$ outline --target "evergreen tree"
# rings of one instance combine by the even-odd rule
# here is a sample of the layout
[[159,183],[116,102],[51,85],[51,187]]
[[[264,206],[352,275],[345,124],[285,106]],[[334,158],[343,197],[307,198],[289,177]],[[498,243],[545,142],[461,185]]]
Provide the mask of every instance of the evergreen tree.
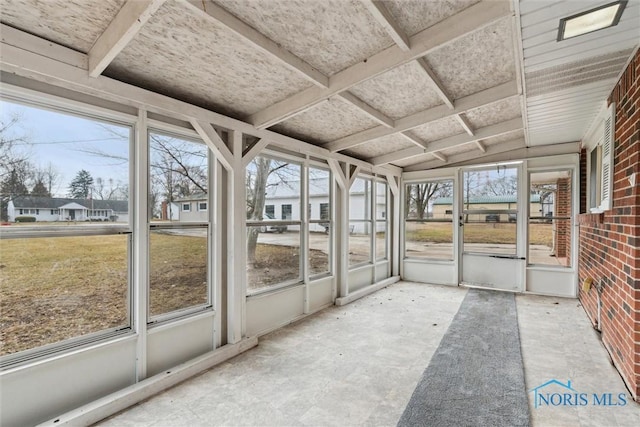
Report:
[[73,198],[80,199],[86,199],[89,197],[94,180],[90,173],[83,169],[78,172],[75,177],[71,182],[69,186],[69,196]]
[[51,195],[46,185],[42,180],[38,179],[34,185],[32,190],[31,193],[32,196],[43,197],[51,197]]

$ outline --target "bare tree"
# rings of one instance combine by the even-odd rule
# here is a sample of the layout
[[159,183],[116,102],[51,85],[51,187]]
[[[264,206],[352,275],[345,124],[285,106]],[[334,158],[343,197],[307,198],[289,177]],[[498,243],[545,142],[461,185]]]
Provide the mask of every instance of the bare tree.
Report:
[[10,199],[17,196],[28,194],[28,187],[33,176],[32,172],[33,168],[28,160],[30,156],[28,151],[19,149],[18,147],[29,143],[26,133],[16,133],[16,128],[22,118],[19,114],[9,114],[8,120],[4,118],[0,119],[0,218],[7,221],[8,217],[7,206]]

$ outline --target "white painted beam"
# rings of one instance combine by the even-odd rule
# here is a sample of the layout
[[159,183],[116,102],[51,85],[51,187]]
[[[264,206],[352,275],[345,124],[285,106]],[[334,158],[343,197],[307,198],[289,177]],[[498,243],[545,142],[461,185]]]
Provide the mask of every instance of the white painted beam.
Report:
[[447,161],[447,157],[440,153],[436,151],[432,152],[431,153],[432,156],[441,161],[446,163]]
[[388,34],[394,41],[398,47],[404,51],[410,51],[410,41],[408,36],[400,27],[397,22],[388,10],[382,1],[374,0],[361,0],[361,2],[379,24],[385,29]]
[[426,148],[427,144],[424,142],[412,136],[406,132],[401,132],[398,134],[406,140],[416,145],[417,147]]
[[436,92],[441,99],[450,109],[454,109],[454,101],[445,90],[444,86],[440,80],[437,76],[433,71],[424,58],[418,58],[416,61],[427,76]]
[[478,140],[479,141],[475,141],[475,143],[478,149],[483,153],[487,152],[486,151],[486,147],[482,144],[482,142]]
[[[524,137],[511,141],[487,147],[486,155],[491,155],[499,153],[503,153],[522,148],[526,148]],[[484,156],[478,156],[477,152],[471,151],[448,157],[448,165],[450,165],[465,161],[476,161],[480,163],[485,161]],[[435,159],[430,161],[422,162],[408,166],[404,168],[405,172],[410,172],[424,170],[442,166],[442,163]]]
[[211,125],[207,123],[202,123],[195,119],[191,121],[191,125],[205,143],[213,152],[217,158],[226,170],[232,170],[233,157],[231,152]]
[[477,129],[475,135],[471,136],[467,134],[459,134],[428,143],[425,148],[410,148],[394,152],[369,159],[374,165],[379,165],[393,162],[413,157],[420,154],[431,153],[449,148],[474,142],[480,140],[501,135],[522,129],[522,118],[516,118],[507,121]]
[[242,164],[245,169],[253,159],[269,144],[268,140],[264,139],[260,139],[247,151],[243,155]]
[[122,7],[116,16],[94,44],[88,54],[88,70],[90,76],[96,77],[102,73],[113,60],[126,46],[135,36],[156,11],[159,9],[166,0],[128,0]]
[[349,175],[348,182],[348,188],[352,188],[351,187],[355,181],[355,180],[360,172],[361,169],[360,166],[355,165],[350,165],[352,168]]
[[394,127],[394,120],[378,110],[372,107],[354,95],[347,91],[337,94],[337,98],[341,99],[347,103],[356,107],[366,114],[366,115],[385,127],[392,128]]
[[399,188],[398,177],[396,177],[390,174],[387,174],[386,177],[389,188],[391,192],[394,197],[398,197],[399,193]]
[[256,30],[220,6],[209,0],[182,0],[194,9],[205,15],[208,19],[214,19],[221,24],[261,51],[276,59],[281,63],[290,69],[298,73],[318,87],[323,88],[329,87],[329,78],[312,66],[297,56],[285,49],[277,43]]
[[339,161],[332,159],[328,159],[328,163],[338,185],[342,189],[348,189],[347,186],[348,182],[343,169],[340,166]]
[[460,124],[469,135],[473,136],[474,132],[473,128],[466,117],[463,113],[456,115],[456,118]]
[[423,56],[432,51],[469,34],[479,30],[511,14],[509,2],[488,0],[476,4],[412,36],[410,40],[411,50],[405,51],[396,46],[392,46],[348,68],[331,76],[329,88],[311,87],[287,98],[251,115],[247,120],[260,130],[276,124],[294,115],[300,111],[307,109],[321,101],[399,66]]
[[332,153],[324,148],[301,141],[272,131],[256,128],[250,124],[170,97],[102,76],[91,78],[82,63],[86,63],[86,56],[63,46],[48,42],[38,37],[18,30],[6,31],[7,26],[0,23],[0,33],[2,37],[0,67],[3,71],[40,82],[118,103],[189,122],[196,120],[202,123],[210,123],[223,128],[234,130],[269,140],[271,144],[292,151],[360,165],[363,170],[378,173],[390,172],[398,175],[402,173],[402,169],[389,165],[376,167],[370,163],[337,153]]
[[333,152],[344,150],[377,138],[409,130],[422,125],[459,114],[471,109],[477,108],[484,105],[496,102],[518,95],[517,87],[515,80],[511,81],[456,100],[455,107],[452,111],[444,105],[437,106],[394,121],[396,126],[392,129],[381,126],[365,130],[331,142],[322,146]]

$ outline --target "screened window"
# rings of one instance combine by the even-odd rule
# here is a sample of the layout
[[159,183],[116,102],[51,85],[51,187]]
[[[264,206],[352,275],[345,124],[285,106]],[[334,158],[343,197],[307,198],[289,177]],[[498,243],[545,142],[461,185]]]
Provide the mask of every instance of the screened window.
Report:
[[372,213],[372,179],[359,177],[355,179],[350,191],[349,197],[350,201],[349,206],[349,265],[352,266],[361,264],[371,262],[372,258],[372,239],[374,223]]
[[[246,168],[247,210],[247,290],[250,294],[302,281],[300,250],[301,234],[300,210],[301,206],[301,165],[284,159],[262,155],[252,160]],[[269,218],[266,214],[266,204],[273,205],[275,200],[284,201],[281,207],[281,220]]]
[[565,267],[571,267],[571,225],[572,203],[572,178],[570,170],[550,170],[548,171],[531,173],[529,177],[531,198],[528,224],[529,232],[528,263],[534,265],[539,265]]
[[[210,220],[206,210],[209,197],[209,151],[201,141],[150,130],[149,135],[149,269],[149,321],[156,322],[182,316],[209,308],[211,304],[209,279],[210,275],[208,260],[212,258],[209,253],[210,248],[209,241]],[[168,210],[178,202],[182,208],[178,216]],[[191,202],[180,202],[187,198],[191,200],[203,200],[196,202],[197,211],[191,211]]]
[[465,252],[476,253],[516,255],[516,239],[518,208],[517,203],[517,195],[518,169],[513,166],[501,165],[496,167],[484,169],[472,169],[463,171],[463,240]]
[[453,180],[438,180],[405,185],[405,258],[420,258],[442,260],[453,260],[454,256],[453,247],[453,223],[452,210]]
[[[0,364],[5,366],[44,354],[45,345],[47,353],[106,338],[131,330],[129,269],[130,259],[129,193],[131,125],[61,112],[52,107],[42,108],[32,104],[22,104],[1,100],[0,105],[0,160],[0,219],[16,225],[3,228],[0,238],[0,251],[3,267],[0,271]],[[111,210],[113,214],[108,223],[91,215],[97,210]]]
[[331,189],[331,175],[328,170],[316,167],[309,167],[308,172],[309,202],[309,275],[313,276],[331,273],[330,252],[330,240],[332,225],[330,211]]
[[591,212],[601,212],[611,209],[611,205],[613,174],[614,139],[615,111],[615,106],[612,102],[608,109],[603,109],[596,120],[597,126],[594,132],[587,138],[586,145],[589,150],[588,165],[587,171],[588,177],[588,205]]
[[388,203],[387,184],[381,181],[376,181],[375,185],[376,189],[375,206],[376,213],[375,228],[376,231],[374,237],[375,241],[376,255],[376,260],[382,260],[387,258],[388,236],[387,230],[388,226],[386,218],[387,216]]

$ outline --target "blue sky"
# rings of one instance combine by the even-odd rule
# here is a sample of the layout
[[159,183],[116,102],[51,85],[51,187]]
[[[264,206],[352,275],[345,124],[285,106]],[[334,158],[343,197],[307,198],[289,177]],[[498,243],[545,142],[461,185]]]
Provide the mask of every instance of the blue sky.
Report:
[[62,197],[67,195],[69,183],[80,169],[86,169],[95,179],[99,177],[106,181],[113,179],[114,183],[128,184],[128,164],[126,160],[129,156],[128,128],[120,126],[17,104],[1,100],[0,105],[0,117],[4,125],[17,115],[20,120],[8,130],[6,137],[25,137],[27,143],[22,143],[15,149],[27,155],[30,162],[37,167],[43,168],[51,164],[59,176],[58,183],[53,189],[54,196]]

